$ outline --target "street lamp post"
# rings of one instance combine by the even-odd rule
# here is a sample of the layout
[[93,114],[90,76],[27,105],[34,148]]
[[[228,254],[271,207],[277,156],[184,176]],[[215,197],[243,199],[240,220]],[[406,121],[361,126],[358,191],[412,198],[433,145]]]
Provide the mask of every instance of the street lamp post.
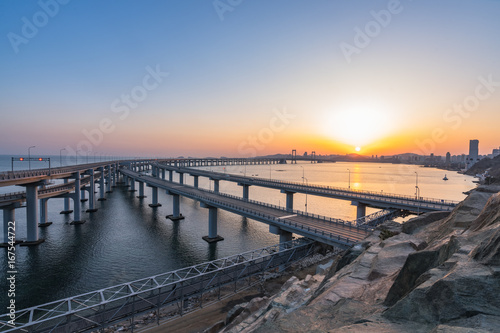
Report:
[[350,169],[346,169],[349,171],[349,176],[348,189],[350,189]]
[[29,166],[29,170],[31,170],[31,166],[30,163],[31,165],[30,161],[31,163],[30,155],[30,151],[31,149],[37,147],[35,146],[30,146],[28,149],[28,158]]
[[416,186],[415,184],[416,191],[415,193],[417,201],[420,197],[420,190],[418,184],[418,174],[415,170],[416,178]]
[[64,148],[60,149],[60,166],[62,166],[62,151],[65,151],[66,149],[67,148]]
[[308,193],[307,192],[308,183],[308,179],[304,177],[303,176],[305,183],[306,181],[306,190],[305,195],[306,193],[305,200],[305,211],[307,214],[307,208],[308,204],[307,197]]
[[303,166],[299,166],[302,168],[303,172],[303,177],[302,175],[303,182],[304,184],[305,176],[305,172]]

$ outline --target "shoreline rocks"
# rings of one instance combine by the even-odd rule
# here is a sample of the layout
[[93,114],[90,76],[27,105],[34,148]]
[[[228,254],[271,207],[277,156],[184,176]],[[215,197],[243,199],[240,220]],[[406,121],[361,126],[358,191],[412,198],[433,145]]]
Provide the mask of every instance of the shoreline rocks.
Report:
[[[253,312],[247,310],[244,320],[227,326],[220,332],[403,332],[493,332],[500,327],[500,225],[500,195],[495,187],[481,186],[470,194],[452,213],[429,213],[411,220],[403,225],[384,224],[362,243],[345,252],[343,256],[333,262],[330,269],[321,268],[316,276],[309,276],[304,280],[290,279],[278,294],[266,300],[261,300],[262,306]],[[388,238],[381,240],[378,236],[382,234]]]

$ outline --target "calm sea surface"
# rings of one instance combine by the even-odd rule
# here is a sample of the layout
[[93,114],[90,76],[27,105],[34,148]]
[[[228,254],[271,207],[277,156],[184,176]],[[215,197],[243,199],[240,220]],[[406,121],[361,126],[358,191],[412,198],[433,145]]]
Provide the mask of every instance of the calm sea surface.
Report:
[[[278,236],[269,233],[267,225],[219,209],[218,232],[226,240],[210,245],[201,239],[208,234],[208,209],[200,208],[199,203],[185,198],[181,198],[181,212],[186,218],[178,222],[172,222],[164,217],[172,213],[172,198],[161,191],[159,197],[162,207],[150,208],[151,193],[149,188],[145,188],[147,198],[140,199],[123,187],[117,187],[107,197],[107,201],[97,202],[98,211],[94,213],[85,213],[89,203],[81,204],[82,216],[87,222],[82,225],[70,225],[73,216],[58,214],[63,208],[63,199],[48,200],[48,220],[54,222],[51,226],[39,229],[40,237],[45,238],[45,242],[35,247],[16,247],[17,260],[16,301],[17,309],[28,307],[177,269],[278,243]],[[301,163],[297,164],[248,166],[207,167],[203,169],[243,175],[341,187],[349,187],[349,168],[351,188],[381,192],[414,195],[417,172],[421,196],[452,200],[461,200],[465,198],[464,192],[474,187],[471,177],[436,169],[402,165],[367,163],[328,163],[320,164]],[[307,210],[314,213],[349,220],[355,219],[356,208],[347,201],[335,200],[307,195]],[[284,206],[286,196],[275,190],[252,186],[250,190],[250,199]],[[6,313],[7,297],[7,249],[0,249],[0,287],[0,313]],[[26,239],[26,218],[25,209],[16,209],[16,230],[18,239]],[[233,183],[221,181],[220,188],[222,192],[242,196],[242,188]],[[0,156],[0,171],[11,171],[11,156]],[[296,194],[294,198],[294,208],[305,210],[306,195]],[[199,177],[200,186],[211,190],[214,186],[207,179]],[[0,193],[23,191],[23,187],[1,187]],[[27,163],[16,162],[14,170],[27,169]],[[33,162],[31,168],[48,167],[44,162]],[[193,186],[193,178],[185,174],[185,182]],[[59,166],[59,157],[54,155],[52,166]],[[449,181],[441,180],[446,173]],[[366,213],[377,211],[369,208]],[[178,174],[173,179],[178,182]],[[3,240],[3,230],[0,234]]]

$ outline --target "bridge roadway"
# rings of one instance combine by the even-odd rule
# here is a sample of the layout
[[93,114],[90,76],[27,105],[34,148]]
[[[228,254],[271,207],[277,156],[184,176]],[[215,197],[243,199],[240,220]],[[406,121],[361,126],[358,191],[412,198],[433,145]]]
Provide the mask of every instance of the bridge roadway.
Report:
[[[167,165],[167,160],[162,163],[153,163],[153,167],[183,174],[189,174],[195,177],[204,176],[216,181],[228,181],[235,182],[244,187],[244,197],[248,197],[248,187],[252,185],[276,189],[278,189],[287,194],[287,208],[293,208],[293,200],[292,195],[295,193],[301,193],[351,201],[358,206],[358,219],[366,215],[366,206],[383,209],[397,209],[415,212],[452,211],[459,202],[427,198],[417,198],[410,196],[383,193],[368,191],[353,190],[342,188],[318,185],[306,185],[302,183],[252,177],[202,170],[171,165]],[[172,175],[170,174],[170,180],[172,180]]]
[[[166,190],[168,194],[174,195],[174,212],[173,219],[180,218],[178,196],[186,197],[200,202],[201,206],[210,210],[209,215],[209,235],[207,241],[218,239],[217,230],[217,208],[221,209],[268,224],[272,233],[279,234],[281,241],[291,240],[291,232],[328,244],[342,248],[347,248],[367,237],[371,232],[371,228],[364,226],[358,226],[341,220],[328,218],[322,216],[295,211],[291,211],[280,207],[251,200],[244,199],[229,195],[164,180],[122,168],[119,172],[131,180],[153,187],[153,192],[160,188]],[[152,206],[158,205],[157,196],[153,193],[153,201]]]

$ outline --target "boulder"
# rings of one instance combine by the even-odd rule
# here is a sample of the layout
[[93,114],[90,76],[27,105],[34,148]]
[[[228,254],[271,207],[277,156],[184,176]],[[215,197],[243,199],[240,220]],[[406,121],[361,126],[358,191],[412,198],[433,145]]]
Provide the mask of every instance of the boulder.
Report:
[[484,208],[476,219],[472,223],[470,226],[470,230],[475,231],[479,230],[488,226],[496,224],[500,221],[500,193],[496,193],[489,198]]
[[430,212],[419,216],[412,219],[402,224],[402,232],[408,234],[413,234],[430,224],[443,219],[449,216],[451,212]]
[[317,274],[325,275],[328,270],[331,269],[332,265],[334,264],[334,260],[333,259],[328,262],[324,264],[317,265],[315,274],[316,273]]
[[243,303],[235,305],[227,314],[226,316],[225,323],[227,325],[231,323],[238,315],[240,315],[248,304],[248,302],[244,303]]
[[432,324],[445,324],[455,320],[469,318],[478,315],[497,316],[500,312],[500,300],[497,296],[500,292],[500,276],[484,266],[473,261],[467,261],[461,260],[454,265],[450,271],[447,266],[430,270],[427,281],[418,286],[410,293],[384,312],[383,317],[392,320],[401,320]]
[[500,227],[495,230],[494,229],[489,238],[481,242],[479,246],[472,252],[471,256],[475,259],[486,265],[490,265],[500,267]]

